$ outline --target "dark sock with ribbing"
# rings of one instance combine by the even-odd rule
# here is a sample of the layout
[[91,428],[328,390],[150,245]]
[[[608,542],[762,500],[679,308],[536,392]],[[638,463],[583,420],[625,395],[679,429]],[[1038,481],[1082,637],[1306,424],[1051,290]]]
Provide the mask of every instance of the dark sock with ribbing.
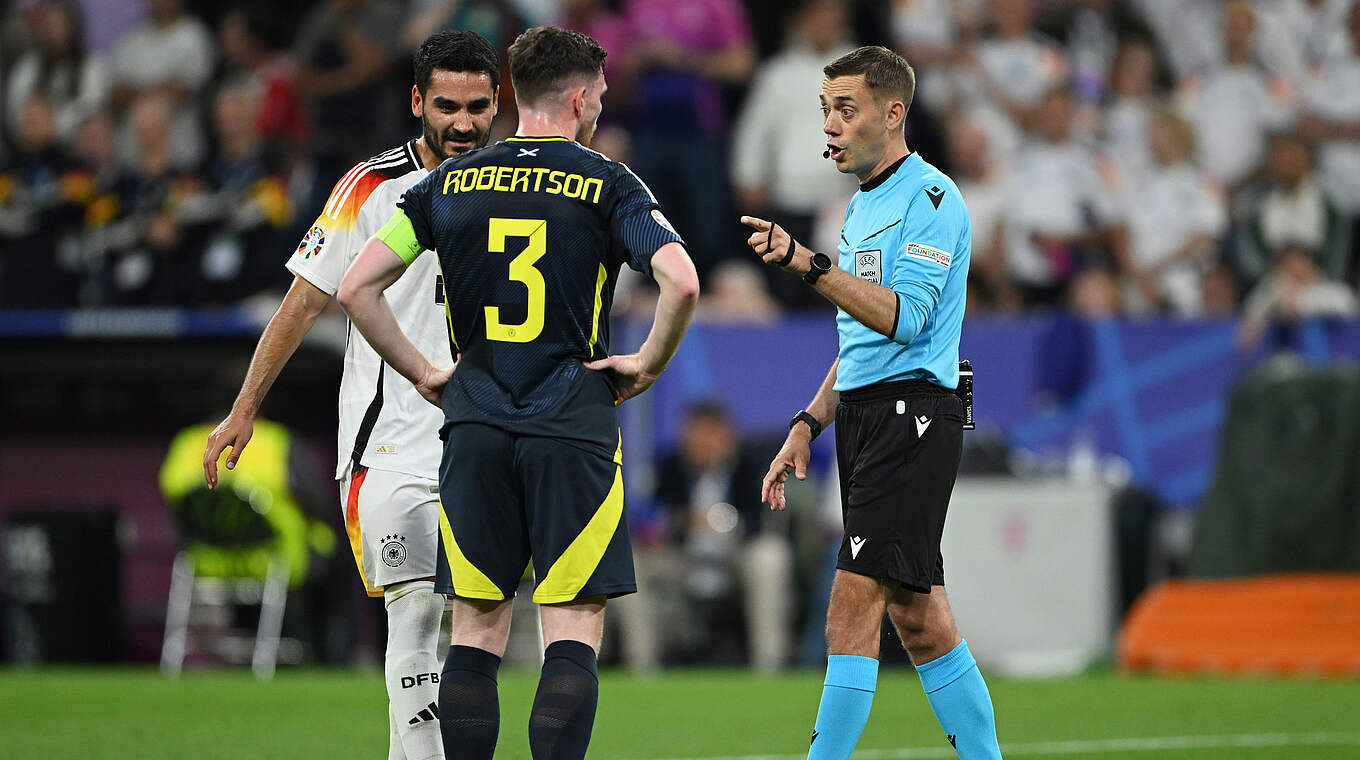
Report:
[[446,760],[491,760],[494,754],[499,730],[499,708],[497,676],[501,658],[484,650],[467,646],[451,646],[448,651],[439,687],[439,718]]
[[562,640],[553,643],[547,647],[539,683],[530,718],[529,733],[531,752],[534,760],[579,760],[585,757],[593,727],[598,697],[598,679],[595,650],[588,645],[580,641]]

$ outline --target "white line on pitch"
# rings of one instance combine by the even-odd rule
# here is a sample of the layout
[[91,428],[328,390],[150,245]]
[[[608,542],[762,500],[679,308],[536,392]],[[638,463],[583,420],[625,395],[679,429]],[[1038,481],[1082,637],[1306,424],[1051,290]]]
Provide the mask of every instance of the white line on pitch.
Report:
[[[1294,746],[1360,746],[1360,734],[1314,732],[1310,733],[1269,733],[1152,737],[1133,737],[1098,740],[1077,740],[1002,744],[1003,755],[1010,757],[1205,749],[1222,748],[1260,748]],[[860,750],[853,754],[853,760],[923,760],[956,758],[956,752],[950,747],[919,747],[909,748]],[[716,757],[671,758],[666,760],[801,760],[807,754],[765,754]]]

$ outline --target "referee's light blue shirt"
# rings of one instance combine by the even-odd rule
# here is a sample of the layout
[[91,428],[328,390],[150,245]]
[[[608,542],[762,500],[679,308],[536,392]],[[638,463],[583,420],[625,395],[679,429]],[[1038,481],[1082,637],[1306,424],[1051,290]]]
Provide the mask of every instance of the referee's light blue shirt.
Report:
[[887,381],[922,378],[948,389],[957,388],[960,332],[965,308],[967,275],[971,256],[971,227],[967,209],[953,180],[912,152],[886,177],[862,187],[848,203],[839,246],[839,268],[866,280],[893,290],[897,297],[897,315],[891,339],[861,324],[843,310],[838,310],[839,360],[835,389],[840,392]]

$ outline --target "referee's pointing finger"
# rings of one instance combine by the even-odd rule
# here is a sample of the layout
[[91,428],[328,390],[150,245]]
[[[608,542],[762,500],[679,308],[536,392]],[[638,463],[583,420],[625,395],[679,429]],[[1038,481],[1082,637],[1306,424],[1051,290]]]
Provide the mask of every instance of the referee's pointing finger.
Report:
[[771,222],[755,217],[747,216],[743,215],[740,220],[744,224],[758,231],[765,231],[770,230]]

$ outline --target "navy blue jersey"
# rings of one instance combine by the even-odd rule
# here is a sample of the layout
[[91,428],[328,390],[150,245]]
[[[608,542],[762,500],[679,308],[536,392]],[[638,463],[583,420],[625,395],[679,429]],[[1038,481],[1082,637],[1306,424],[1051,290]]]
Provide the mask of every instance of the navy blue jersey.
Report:
[[446,311],[453,353],[461,357],[443,396],[445,427],[460,422],[481,422],[521,434],[550,436],[576,441],[612,459],[618,445],[616,393],[605,373],[586,370],[582,363],[610,355],[609,313],[621,264],[649,275],[651,255],[668,242],[683,242],[661,213],[652,192],[626,166],[564,138],[515,138],[451,158],[408,191],[398,205],[410,220],[418,247],[436,251],[445,284]]

